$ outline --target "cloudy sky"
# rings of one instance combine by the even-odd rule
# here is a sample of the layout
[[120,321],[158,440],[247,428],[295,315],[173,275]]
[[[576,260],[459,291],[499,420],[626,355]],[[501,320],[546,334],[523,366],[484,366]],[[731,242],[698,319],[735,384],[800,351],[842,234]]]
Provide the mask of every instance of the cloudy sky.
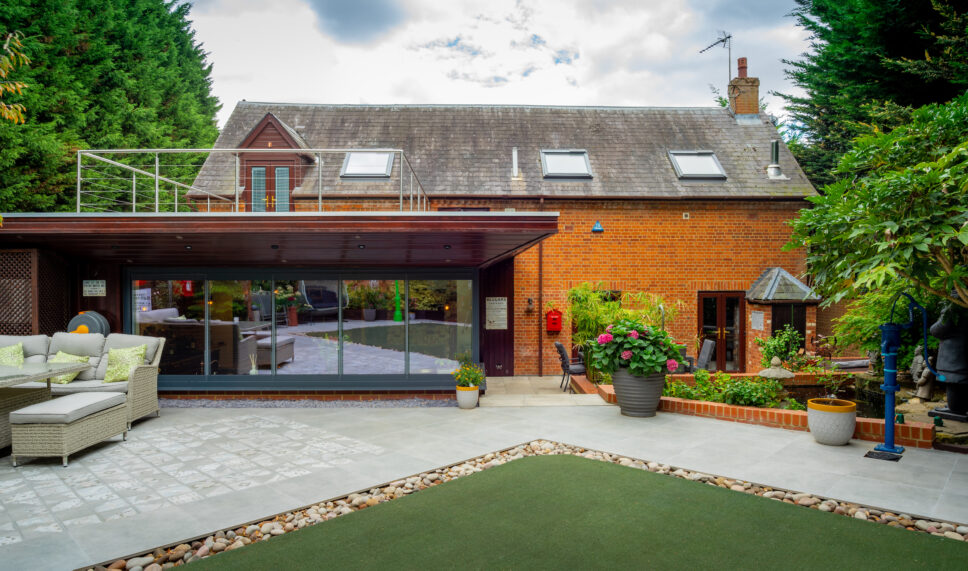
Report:
[[732,76],[737,56],[749,57],[749,75],[761,78],[761,91],[772,114],[783,115],[781,101],[769,91],[796,92],[784,77],[782,59],[796,58],[808,48],[807,38],[788,15],[794,0],[312,0],[196,0],[191,15],[198,39],[213,65],[214,92],[223,105],[218,124],[223,125],[238,100],[317,103],[395,103],[662,106],[712,106],[711,84],[724,92],[727,81],[727,49],[717,46],[704,53],[698,53],[727,30],[732,34]]

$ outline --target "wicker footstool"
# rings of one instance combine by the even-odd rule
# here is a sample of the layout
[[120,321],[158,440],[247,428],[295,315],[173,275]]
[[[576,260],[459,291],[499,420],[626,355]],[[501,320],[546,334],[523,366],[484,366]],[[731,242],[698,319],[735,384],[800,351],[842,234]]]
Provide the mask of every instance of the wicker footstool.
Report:
[[126,440],[127,432],[127,418],[126,395],[122,393],[87,392],[72,394],[29,406],[9,414],[12,433],[12,445],[11,458],[13,466],[17,466],[17,458],[21,456],[34,457],[61,457],[63,466],[67,467],[69,455],[119,434]]

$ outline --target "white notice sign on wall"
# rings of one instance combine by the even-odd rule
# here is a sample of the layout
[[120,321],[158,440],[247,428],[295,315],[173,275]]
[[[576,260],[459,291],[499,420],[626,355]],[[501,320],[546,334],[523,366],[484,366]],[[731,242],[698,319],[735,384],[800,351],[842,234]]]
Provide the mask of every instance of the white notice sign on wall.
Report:
[[106,297],[106,280],[82,280],[82,297]]
[[507,318],[507,297],[487,297],[485,300],[485,329],[492,330],[506,330],[508,321]]
[[764,330],[764,312],[760,311],[751,311],[751,329],[755,330],[760,331]]

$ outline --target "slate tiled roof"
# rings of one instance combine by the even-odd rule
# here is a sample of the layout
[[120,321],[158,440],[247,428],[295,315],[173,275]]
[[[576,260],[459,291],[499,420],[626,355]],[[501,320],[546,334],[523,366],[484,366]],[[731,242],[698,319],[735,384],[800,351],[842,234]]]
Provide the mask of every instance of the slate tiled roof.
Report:
[[[787,180],[771,180],[766,176],[771,141],[780,137],[766,116],[749,116],[741,123],[724,108],[678,108],[398,105],[322,105],[242,102],[238,103],[214,146],[234,149],[267,113],[272,113],[313,148],[401,148],[430,197],[453,196],[505,197],[510,196],[578,197],[727,198],[798,198],[816,193],[787,149],[781,145],[780,165]],[[587,149],[594,178],[577,180],[543,179],[540,161],[541,149]],[[671,150],[713,150],[727,174],[727,180],[678,180],[667,153]],[[325,196],[350,190],[355,194],[393,194],[399,190],[399,161],[394,162],[393,182],[363,184],[338,179],[343,157],[330,156],[325,158],[321,179]],[[232,159],[210,159],[195,186],[222,193],[215,181],[231,179]],[[512,180],[512,147],[518,147],[520,179]],[[297,195],[315,193],[316,175],[314,171]]]

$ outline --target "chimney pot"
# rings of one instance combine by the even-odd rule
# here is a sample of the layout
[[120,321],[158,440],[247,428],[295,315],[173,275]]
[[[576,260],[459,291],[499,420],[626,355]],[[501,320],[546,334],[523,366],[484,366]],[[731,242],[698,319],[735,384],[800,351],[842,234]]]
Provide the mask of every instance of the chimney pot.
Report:
[[747,77],[747,57],[739,57],[738,60],[737,67],[738,73],[738,77],[743,78]]

